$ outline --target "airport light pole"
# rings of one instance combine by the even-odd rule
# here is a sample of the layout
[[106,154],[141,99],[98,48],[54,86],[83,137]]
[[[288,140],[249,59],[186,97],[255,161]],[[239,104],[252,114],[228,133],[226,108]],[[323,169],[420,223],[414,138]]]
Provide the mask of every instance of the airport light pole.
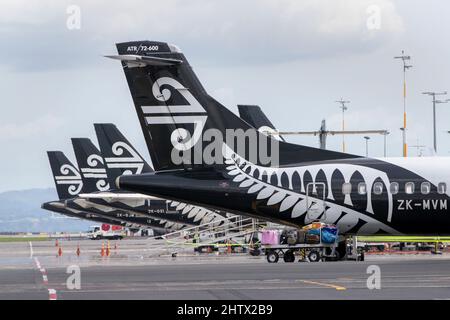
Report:
[[436,96],[442,95],[446,95],[448,93],[445,91],[443,92],[423,92],[423,94],[432,96],[433,108],[433,141],[434,151],[436,154],[437,150],[437,146],[436,127],[436,104],[439,103],[446,103],[450,100],[449,99],[445,100],[436,100]]
[[368,150],[368,143],[370,139],[370,137],[368,136],[364,136],[364,138],[366,142],[366,156],[367,158],[369,153]]
[[435,103],[437,104],[446,103],[450,102],[450,99],[445,99],[447,100],[436,100]]
[[[341,105],[339,106],[342,110],[342,131],[345,131],[345,111],[349,108],[345,105],[348,103],[350,103],[350,101],[346,101],[341,98],[342,99],[335,101]],[[345,154],[346,151],[345,146],[345,136],[346,135],[342,134],[342,150]]]
[[411,69],[412,65],[408,65],[406,62],[412,58],[408,55],[404,55],[404,50],[402,50],[402,55],[400,56],[395,56],[394,59],[401,59],[403,63],[403,128],[402,132],[403,140],[403,157],[407,157],[407,147],[406,130],[407,126],[406,107],[406,72],[410,67]]

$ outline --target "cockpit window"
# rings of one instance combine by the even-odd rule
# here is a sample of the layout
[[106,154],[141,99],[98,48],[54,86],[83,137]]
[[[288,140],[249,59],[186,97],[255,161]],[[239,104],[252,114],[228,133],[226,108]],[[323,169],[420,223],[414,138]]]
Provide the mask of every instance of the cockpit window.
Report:
[[373,193],[377,195],[381,195],[383,191],[383,183],[379,182],[376,182],[373,187]]
[[421,193],[424,194],[429,194],[430,192],[431,186],[429,182],[422,182],[421,185]]
[[358,184],[358,194],[363,195],[365,195],[367,192],[366,184],[363,182],[362,182]]
[[408,194],[413,194],[414,192],[414,183],[412,182],[407,182],[405,185],[405,193]]
[[438,184],[438,193],[441,194],[445,194],[446,192],[447,186],[445,182],[442,182]]
[[392,182],[390,185],[390,190],[391,194],[395,195],[396,194],[399,192],[399,184],[396,182]]

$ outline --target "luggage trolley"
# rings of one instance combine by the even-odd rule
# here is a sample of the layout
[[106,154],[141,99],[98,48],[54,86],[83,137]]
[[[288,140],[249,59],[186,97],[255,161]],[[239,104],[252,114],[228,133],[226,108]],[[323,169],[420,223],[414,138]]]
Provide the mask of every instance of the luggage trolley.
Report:
[[301,257],[300,261],[318,262],[322,260],[333,261],[339,260],[339,254],[336,248],[338,244],[337,236],[335,242],[329,243],[324,243],[322,236],[322,228],[319,229],[319,236],[320,242],[312,244],[308,243],[283,244],[271,245],[262,245],[261,248],[264,249],[268,263],[278,263],[280,256],[283,258],[284,262],[290,263],[295,261],[295,252],[300,252]]
[[332,260],[338,260],[339,258],[338,253],[335,249],[337,244],[298,244],[294,245],[271,245],[263,246],[267,259],[268,263],[277,263],[282,255],[284,262],[295,262],[295,252],[302,252],[303,260],[307,257],[308,261],[313,262],[318,262],[323,259]]

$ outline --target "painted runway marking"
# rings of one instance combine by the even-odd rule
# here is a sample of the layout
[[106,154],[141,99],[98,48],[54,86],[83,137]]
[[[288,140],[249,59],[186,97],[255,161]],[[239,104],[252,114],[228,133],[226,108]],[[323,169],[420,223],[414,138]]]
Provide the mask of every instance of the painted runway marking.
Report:
[[306,280],[297,280],[303,283],[312,284],[316,285],[321,286],[332,288],[334,288],[335,290],[342,291],[347,289],[344,287],[331,284],[327,283],[318,282]]
[[55,289],[48,289],[49,296],[49,300],[57,300],[57,294]]
[[37,257],[35,257],[34,260],[37,268],[40,269],[41,269],[41,266],[39,261]]
[[[43,284],[46,286],[48,286],[49,281],[48,280],[47,270],[41,266],[40,262],[37,257],[34,257],[34,261],[36,265],[37,269],[38,269],[42,276]],[[55,289],[48,289],[49,296],[49,300],[57,300],[57,294]],[[30,248],[32,248],[31,245],[31,241],[30,244]]]
[[33,253],[34,255],[33,248],[31,240],[29,243],[30,253],[30,258],[33,258]]

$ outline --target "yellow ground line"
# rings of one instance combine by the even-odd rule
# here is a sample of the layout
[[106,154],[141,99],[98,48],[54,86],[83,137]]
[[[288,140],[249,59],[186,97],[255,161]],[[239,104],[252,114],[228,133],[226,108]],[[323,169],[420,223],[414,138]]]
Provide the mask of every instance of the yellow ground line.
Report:
[[317,285],[327,287],[337,289],[335,290],[342,291],[347,289],[344,287],[331,284],[319,282],[304,280],[297,280],[304,283]]

